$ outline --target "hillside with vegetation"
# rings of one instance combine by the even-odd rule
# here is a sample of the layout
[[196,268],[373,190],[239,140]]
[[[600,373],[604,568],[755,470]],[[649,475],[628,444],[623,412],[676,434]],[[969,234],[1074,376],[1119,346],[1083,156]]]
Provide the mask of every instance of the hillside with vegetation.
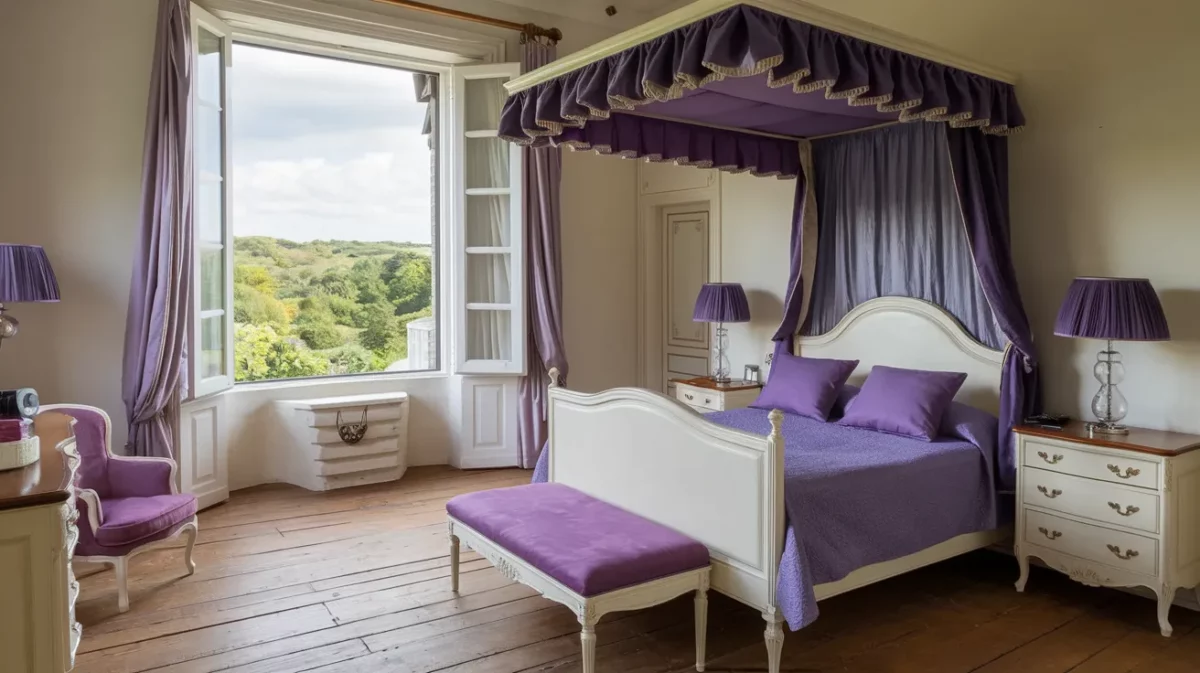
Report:
[[379,371],[408,356],[406,323],[432,314],[432,263],[429,244],[327,240],[303,242],[261,236],[235,237],[234,264],[235,380],[245,381]]

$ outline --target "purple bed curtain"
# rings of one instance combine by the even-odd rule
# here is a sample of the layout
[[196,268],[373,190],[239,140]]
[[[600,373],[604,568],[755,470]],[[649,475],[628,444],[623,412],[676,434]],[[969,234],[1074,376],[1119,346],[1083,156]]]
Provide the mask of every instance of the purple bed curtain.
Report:
[[843,99],[851,106],[873,106],[881,113],[895,114],[900,120],[946,121],[955,126],[976,127],[993,134],[1011,133],[1025,124],[1012,85],[944,65],[746,5],[737,5],[518,93],[508,98],[501,119],[500,136],[517,143],[544,143],[543,138],[561,135],[566,128],[583,126],[618,111],[686,97],[690,91],[727,78],[760,76],[773,87],[789,87],[797,94],[823,90],[828,99]]
[[969,243],[981,286],[995,316],[999,328],[1012,345],[1006,356],[1002,381],[1001,396],[998,476],[1000,489],[1008,493],[1015,488],[1016,450],[1010,428],[1028,415],[1040,411],[1041,401],[1036,354],[1031,327],[1021,299],[1012,258],[1008,198],[1008,148],[1006,138],[991,137],[966,129],[947,129],[949,154]]
[[909,124],[813,141],[817,200],[821,205],[813,300],[801,332],[814,335],[828,332],[855,306],[880,296],[903,296],[927,300],[948,310],[978,341],[1001,350],[1007,341],[1000,330],[976,274],[955,186],[944,124]]
[[168,408],[177,405],[186,383],[185,366],[193,287],[193,173],[191,123],[192,50],[189,0],[160,0],[145,139],[139,236],[134,259],[124,347],[122,391],[129,424],[127,451],[130,455],[172,457],[173,433]]
[[[523,220],[527,276],[528,322],[528,374],[520,379],[518,430],[521,467],[531,469],[536,465],[538,457],[547,440],[546,415],[549,368],[556,367],[564,381],[568,368],[563,339],[560,184],[561,180],[561,156],[558,147],[524,148],[524,173],[523,177],[524,203]],[[522,45],[522,69],[526,72],[556,60],[555,44],[527,38]]]

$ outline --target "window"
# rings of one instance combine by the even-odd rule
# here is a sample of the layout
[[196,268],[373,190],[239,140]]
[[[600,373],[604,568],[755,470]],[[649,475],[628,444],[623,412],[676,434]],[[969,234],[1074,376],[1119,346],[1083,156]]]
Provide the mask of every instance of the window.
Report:
[[252,35],[244,42],[216,18],[193,5],[196,59],[195,212],[197,288],[194,341],[201,346],[194,365],[195,397],[225,389],[234,383],[370,373],[439,370],[447,346],[455,373],[523,374],[525,333],[520,180],[521,152],[496,137],[505,81],[517,73],[515,65],[415,67],[339,48],[301,48],[277,39],[262,47]]

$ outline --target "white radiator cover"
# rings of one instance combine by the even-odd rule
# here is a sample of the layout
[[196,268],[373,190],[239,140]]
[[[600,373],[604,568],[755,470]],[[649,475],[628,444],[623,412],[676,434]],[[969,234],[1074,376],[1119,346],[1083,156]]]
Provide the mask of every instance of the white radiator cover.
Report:
[[[286,450],[275,456],[281,463],[273,469],[281,481],[316,491],[399,480],[407,469],[407,435],[409,408],[408,394],[403,392],[384,393],[296,400],[280,400],[275,402],[279,416],[289,435]],[[337,418],[340,411],[343,424],[360,423],[365,409],[368,427],[363,438],[355,444],[348,444],[339,437]]]

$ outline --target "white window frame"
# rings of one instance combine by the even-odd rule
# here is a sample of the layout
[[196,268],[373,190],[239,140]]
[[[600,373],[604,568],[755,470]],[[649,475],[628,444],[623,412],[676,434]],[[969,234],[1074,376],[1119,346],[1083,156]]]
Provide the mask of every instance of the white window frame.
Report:
[[[237,385],[275,387],[368,378],[424,378],[452,374],[524,375],[526,371],[527,310],[523,225],[522,152],[515,145],[510,151],[510,186],[502,192],[510,196],[510,241],[504,250],[509,256],[511,301],[503,307],[511,312],[511,360],[466,359],[467,312],[489,305],[466,305],[466,255],[485,253],[484,249],[466,249],[465,130],[466,81],[474,79],[513,79],[521,73],[519,63],[492,63],[473,65],[434,62],[352,46],[353,41],[324,44],[290,34],[291,30],[264,32],[262,24],[243,26],[248,15],[229,14],[233,27],[193,2],[192,7],[192,33],[194,43],[200,26],[224,39],[225,78],[221,90],[223,115],[223,175],[225,279],[226,374],[218,377],[200,378],[201,274],[199,233],[194,236],[196,289],[192,314],[192,373],[191,399],[212,395],[234,387],[233,263],[232,166],[229,132],[230,97],[228,83],[232,59],[232,46],[236,42],[436,74],[439,79],[438,131],[439,201],[436,248],[437,284],[434,289],[434,315],[438,321],[439,369],[414,372],[378,372],[241,383]],[[496,55],[504,53],[500,43]]]
[[[222,157],[220,178],[223,214],[221,240],[220,244],[203,243],[200,238],[195,205],[203,175],[193,161],[193,257],[194,261],[193,282],[193,301],[189,351],[191,370],[191,398],[199,398],[227,390],[234,385],[234,342],[232,266],[233,262],[232,229],[231,176],[232,163],[229,148],[229,117],[231,109],[228,82],[232,59],[233,33],[229,26],[215,16],[193,3],[191,7],[191,32],[193,48],[192,81],[194,102],[199,100],[196,60],[200,28],[221,37],[223,70],[220,91]],[[224,316],[224,374],[213,377],[202,377],[202,330],[204,318]],[[223,287],[224,301],[221,309],[202,310],[202,252],[216,248],[223,251]]]
[[[483,79],[510,80],[520,75],[520,63],[496,63],[452,67],[451,105],[453,116],[449,162],[452,170],[454,265],[453,299],[455,322],[455,373],[463,374],[524,375],[526,371],[526,308],[523,215],[523,151],[514,145],[510,146],[509,186],[502,188],[468,188],[466,184],[466,138],[498,137],[497,130],[466,131],[467,81]],[[501,247],[476,248],[467,246],[467,200],[473,196],[509,195],[509,245]],[[476,304],[467,302],[467,261],[469,254],[508,254],[510,263],[510,301],[506,304]],[[468,314],[474,310],[496,310],[508,310],[510,318],[511,360],[467,358]]]

